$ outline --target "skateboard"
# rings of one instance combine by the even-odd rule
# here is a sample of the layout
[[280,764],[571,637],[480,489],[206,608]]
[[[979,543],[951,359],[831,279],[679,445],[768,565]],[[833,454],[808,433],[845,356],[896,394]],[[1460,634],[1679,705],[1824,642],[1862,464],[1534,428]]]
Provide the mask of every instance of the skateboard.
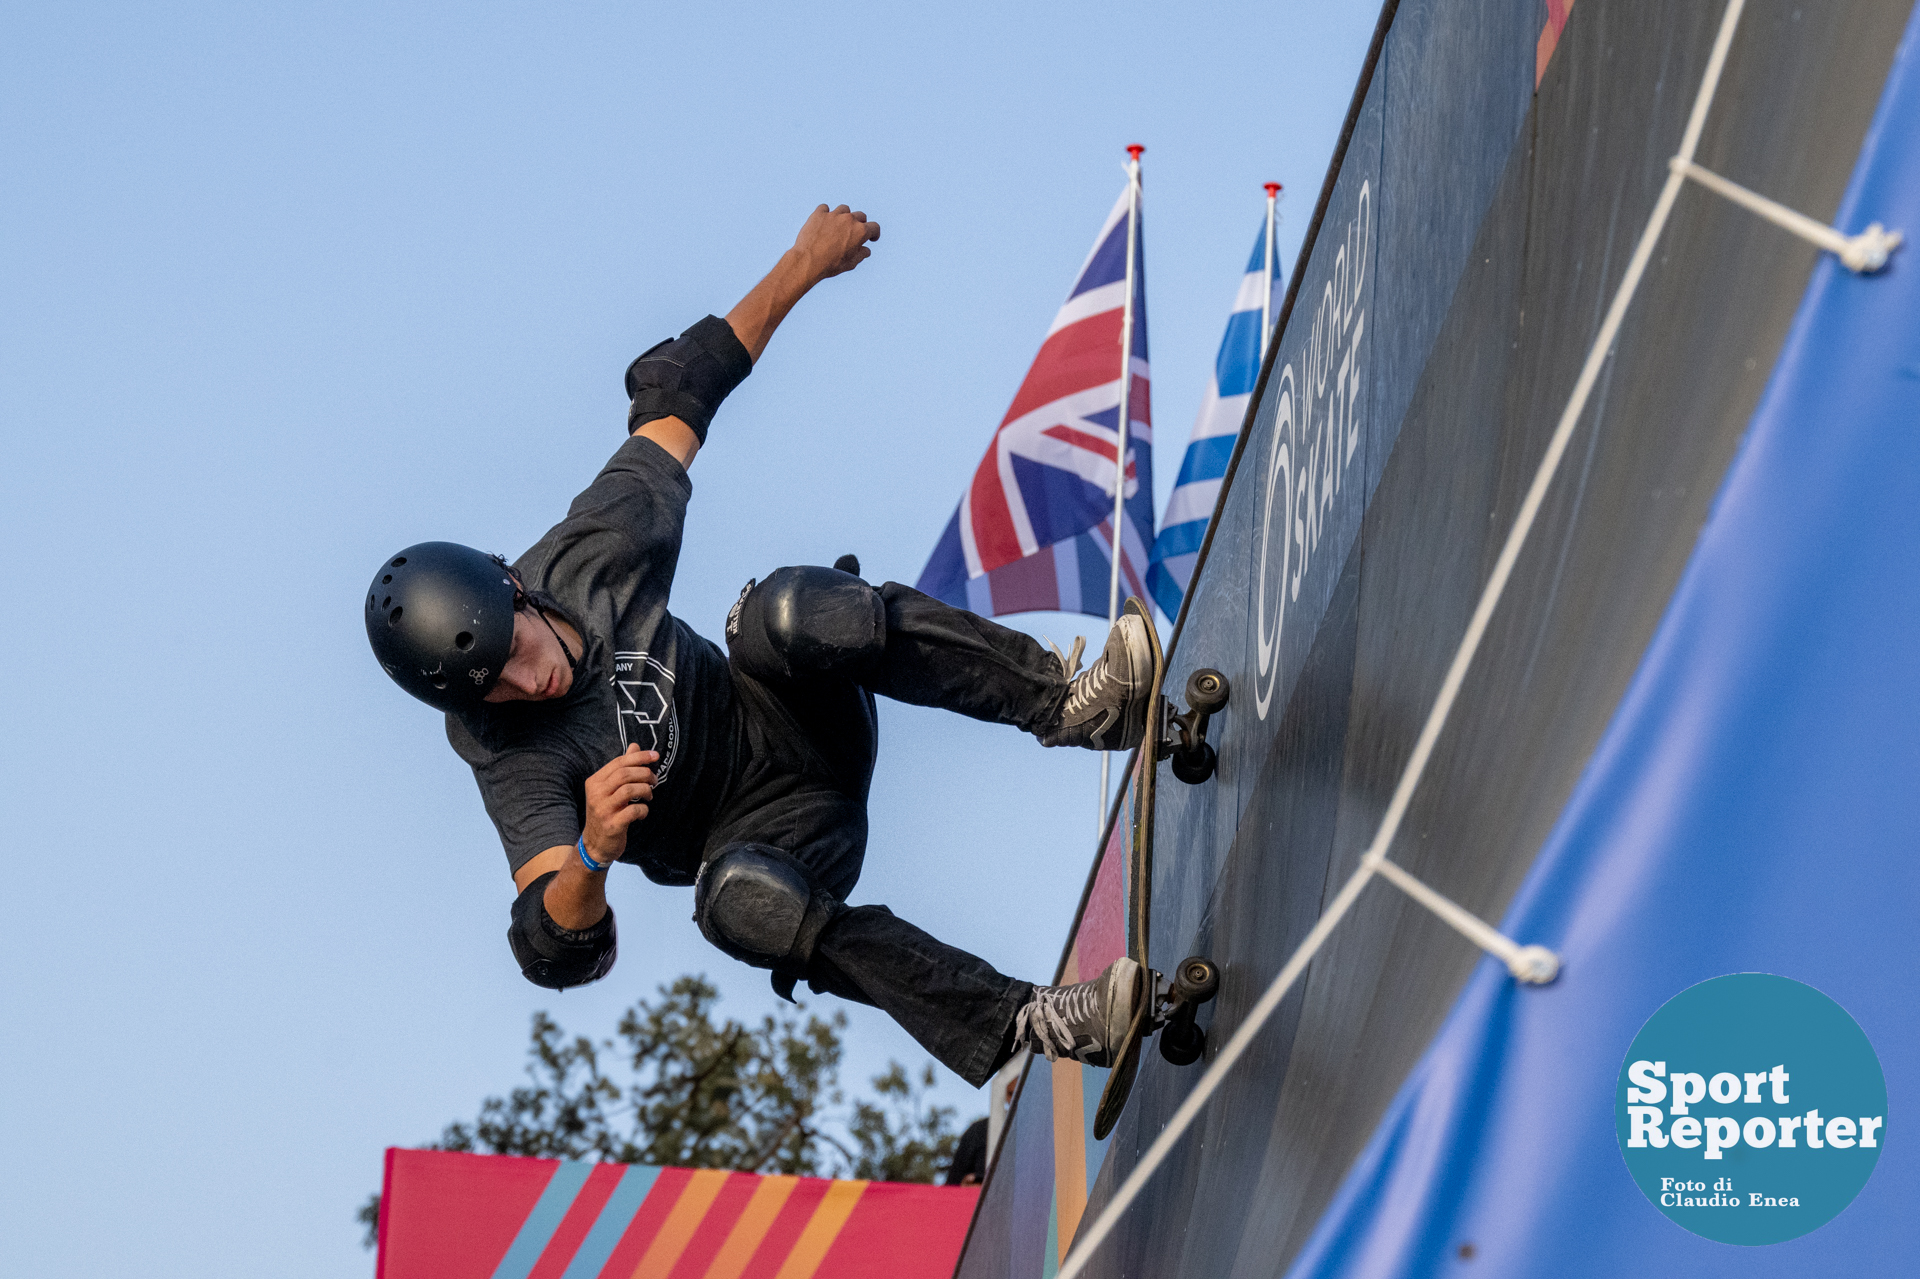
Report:
[[1116,1057],[1094,1115],[1094,1139],[1106,1138],[1124,1108],[1137,1072],[1144,1038],[1159,1030],[1161,1055],[1173,1065],[1190,1065],[1204,1053],[1205,1033],[1194,1021],[1198,1007],[1213,998],[1218,988],[1219,972],[1208,958],[1198,955],[1181,961],[1170,980],[1149,967],[1149,955],[1155,787],[1159,761],[1171,759],[1174,776],[1186,784],[1200,784],[1214,775],[1218,756],[1205,738],[1210,716],[1225,706],[1230,693],[1226,678],[1215,669],[1196,670],[1187,683],[1188,711],[1176,713],[1164,695],[1165,655],[1148,606],[1137,597],[1129,597],[1124,609],[1145,621],[1153,663],[1145,730],[1133,775],[1133,823],[1127,847],[1129,900],[1127,928],[1129,957],[1140,965],[1145,989],[1136,992],[1135,1015],[1121,1051]]

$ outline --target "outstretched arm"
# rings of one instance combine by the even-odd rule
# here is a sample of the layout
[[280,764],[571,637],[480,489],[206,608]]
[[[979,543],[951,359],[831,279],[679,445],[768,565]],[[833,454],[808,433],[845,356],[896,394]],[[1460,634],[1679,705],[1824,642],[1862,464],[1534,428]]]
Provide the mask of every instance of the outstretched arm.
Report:
[[813,211],[797,236],[796,241],[773,268],[725,317],[731,328],[757,364],[776,328],[796,303],[819,281],[850,271],[872,254],[866,243],[880,239],[881,226],[844,204],[830,211],[824,203]]
[[[776,329],[797,302],[820,281],[851,270],[872,254],[867,242],[880,239],[881,226],[843,204],[832,210],[822,203],[813,211],[797,236],[794,246],[783,254],[774,267],[726,316],[727,323],[756,364]],[[635,432],[658,443],[684,466],[690,466],[701,442],[691,427],[678,417],[663,417],[646,423]]]

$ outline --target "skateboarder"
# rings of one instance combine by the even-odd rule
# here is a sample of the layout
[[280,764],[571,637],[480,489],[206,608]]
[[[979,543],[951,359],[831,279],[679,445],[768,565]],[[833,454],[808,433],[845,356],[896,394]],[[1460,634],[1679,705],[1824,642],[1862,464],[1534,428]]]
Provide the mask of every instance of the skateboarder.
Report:
[[819,206],[769,274],[723,319],[710,316],[638,357],[626,371],[629,437],[555,527],[513,563],[444,541],[413,545],[382,562],[364,606],[375,656],[401,688],[445,713],[449,742],[472,769],[518,888],[507,936],[526,978],[557,990],[602,978],[615,962],[615,923],[603,889],[608,867],[626,861],[660,884],[694,885],[694,918],[705,937],[728,955],[772,972],[775,989],[790,999],[795,983],[883,1009],[939,1060],[977,1087],[1021,1047],[1108,1065],[1147,991],[1142,967],[1124,958],[1091,982],[1049,988],[1014,979],[875,905],[846,906],[867,850],[866,802],[877,753],[875,694],[1017,727],[1048,745],[1129,750],[1142,737],[1152,657],[1140,618],[1124,616],[1089,669],[1019,633],[895,583],[870,587],[849,555],[833,567],[783,567],[745,588],[726,619],[727,655],[667,610],[696,458],[723,398],[748,375],[784,316],[813,286],[866,260],[881,228],[858,212]]

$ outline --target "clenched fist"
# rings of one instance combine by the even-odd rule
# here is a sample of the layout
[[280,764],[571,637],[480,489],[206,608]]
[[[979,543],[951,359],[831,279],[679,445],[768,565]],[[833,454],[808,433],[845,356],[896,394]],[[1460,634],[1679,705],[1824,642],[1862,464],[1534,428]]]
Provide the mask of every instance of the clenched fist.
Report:
[[867,219],[863,212],[851,211],[845,203],[831,210],[822,203],[811,214],[796,238],[794,249],[806,262],[815,280],[825,279],[851,270],[872,254],[866,242],[879,240],[881,233],[880,225]]

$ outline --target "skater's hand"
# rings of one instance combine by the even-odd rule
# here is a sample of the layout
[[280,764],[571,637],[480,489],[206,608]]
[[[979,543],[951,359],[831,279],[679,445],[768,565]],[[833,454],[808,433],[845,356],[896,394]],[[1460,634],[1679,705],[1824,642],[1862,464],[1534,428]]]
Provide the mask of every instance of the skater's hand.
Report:
[[796,239],[794,250],[805,262],[814,280],[822,280],[851,270],[872,254],[866,242],[879,240],[881,233],[880,225],[867,219],[866,215],[843,204],[831,210],[822,203],[811,214]]
[[625,850],[628,830],[631,824],[645,818],[649,810],[655,779],[653,766],[660,759],[657,753],[643,750],[638,744],[630,744],[625,751],[588,778],[585,784],[586,814],[584,837],[587,850],[596,862],[616,861]]
[[[832,209],[821,203],[808,218],[793,244],[771,271],[725,316],[732,330],[757,364],[771,336],[791,309],[817,282],[851,270],[872,254],[866,243],[880,238],[881,226],[843,204]],[[687,430],[688,451],[675,454],[686,466],[699,445]]]

